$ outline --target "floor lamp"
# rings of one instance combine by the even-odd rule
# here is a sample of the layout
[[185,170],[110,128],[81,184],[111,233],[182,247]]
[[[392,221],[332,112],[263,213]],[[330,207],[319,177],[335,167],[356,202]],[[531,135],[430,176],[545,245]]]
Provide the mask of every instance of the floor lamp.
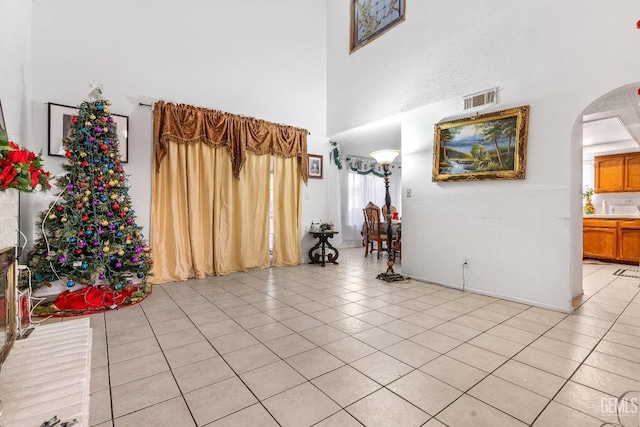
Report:
[[368,154],[372,157],[383,167],[384,172],[385,188],[386,192],[385,196],[386,212],[385,217],[387,224],[387,237],[388,267],[385,273],[381,273],[376,277],[387,282],[406,281],[408,278],[399,274],[394,272],[393,267],[395,259],[395,252],[392,248],[392,223],[391,200],[389,190],[389,167],[395,158],[400,154],[400,150],[379,150]]

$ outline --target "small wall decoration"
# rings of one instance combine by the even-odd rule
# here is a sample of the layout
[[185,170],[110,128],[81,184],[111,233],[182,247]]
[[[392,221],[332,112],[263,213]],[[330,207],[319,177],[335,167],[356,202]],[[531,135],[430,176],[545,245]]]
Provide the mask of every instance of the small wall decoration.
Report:
[[309,178],[323,179],[323,156],[321,155],[308,154],[308,166],[309,174],[308,172]]
[[[76,107],[52,103],[48,103],[48,110],[49,133],[48,138],[48,155],[64,157],[65,151],[63,144],[64,137],[68,136],[71,128],[71,120],[72,116],[78,115],[79,109]],[[116,128],[116,132],[118,136],[120,159],[122,163],[128,163],[128,116],[119,115],[110,113],[114,120],[113,124]]]
[[370,42],[401,22],[405,20],[405,0],[351,0],[351,20],[350,53]]
[[447,122],[442,122],[435,125],[434,159],[432,182],[448,181],[462,181],[509,179],[524,179],[525,175],[529,106],[527,105],[510,109]]

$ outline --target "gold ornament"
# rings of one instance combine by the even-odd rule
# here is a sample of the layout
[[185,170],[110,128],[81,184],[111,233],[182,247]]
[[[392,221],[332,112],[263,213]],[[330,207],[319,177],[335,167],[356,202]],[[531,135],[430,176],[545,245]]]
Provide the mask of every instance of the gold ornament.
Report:
[[96,116],[92,114],[88,117],[92,120],[95,120],[96,118]]
[[124,224],[123,226],[122,224],[119,228],[119,230],[124,230],[125,228]]
[[86,202],[84,203],[88,202],[88,196],[87,198],[86,196],[82,198],[83,202]]
[[91,194],[91,191],[89,190],[85,190],[85,195],[87,195],[87,196]]
[[106,247],[103,247],[103,252],[107,253],[108,251],[109,253],[110,249],[108,246],[104,246]]
[[110,109],[108,108],[104,108],[103,110],[105,114],[110,114]]
[[52,213],[53,214],[50,214],[48,218],[53,220],[54,219],[56,218],[56,215]]
[[123,250],[119,250],[118,253],[119,256],[123,256],[124,255],[124,251]]
[[116,200],[117,199],[117,195],[114,193],[113,192],[110,196],[110,197],[112,200]]
[[109,106],[111,105],[111,101],[110,100],[106,100],[105,103],[108,107]]

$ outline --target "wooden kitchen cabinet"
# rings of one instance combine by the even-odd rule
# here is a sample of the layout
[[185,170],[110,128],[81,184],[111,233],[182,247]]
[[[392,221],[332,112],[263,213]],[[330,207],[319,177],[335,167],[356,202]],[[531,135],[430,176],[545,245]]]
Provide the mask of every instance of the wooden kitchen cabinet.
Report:
[[600,193],[623,192],[635,192],[640,191],[640,152],[628,153],[595,157],[595,192]]
[[625,191],[632,192],[640,192],[640,155],[637,154],[632,156],[629,155],[625,156],[625,169],[626,171],[624,175],[625,179],[624,187]]
[[617,259],[618,243],[618,237],[617,221],[613,220],[595,219],[583,219],[583,257],[588,258],[599,258],[613,260]]
[[583,221],[583,257],[601,259],[618,262],[635,263],[640,262],[640,219],[636,220],[606,219],[585,218]]
[[627,221],[618,221],[618,257],[620,260],[632,262],[636,263],[640,262],[640,220],[631,220]]

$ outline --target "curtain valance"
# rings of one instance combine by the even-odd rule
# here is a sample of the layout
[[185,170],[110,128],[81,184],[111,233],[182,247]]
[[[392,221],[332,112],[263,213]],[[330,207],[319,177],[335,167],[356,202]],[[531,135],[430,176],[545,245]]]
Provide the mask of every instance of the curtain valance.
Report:
[[202,143],[212,146],[223,146],[230,154],[234,177],[239,178],[240,172],[246,160],[247,152],[258,154],[271,154],[286,158],[297,158],[300,174],[306,184],[308,179],[307,139],[308,130],[270,122],[250,117],[246,117],[230,113],[182,104],[167,103],[159,100],[154,107],[154,143],[156,170],[157,172],[163,159],[167,154],[169,141],[180,144]]
[[[374,159],[370,158],[365,158],[353,156],[348,156],[346,160],[350,170],[362,175],[370,174],[371,173],[375,175],[380,177],[384,177],[384,170],[382,166]],[[389,175],[391,175],[391,171],[389,171]]]

